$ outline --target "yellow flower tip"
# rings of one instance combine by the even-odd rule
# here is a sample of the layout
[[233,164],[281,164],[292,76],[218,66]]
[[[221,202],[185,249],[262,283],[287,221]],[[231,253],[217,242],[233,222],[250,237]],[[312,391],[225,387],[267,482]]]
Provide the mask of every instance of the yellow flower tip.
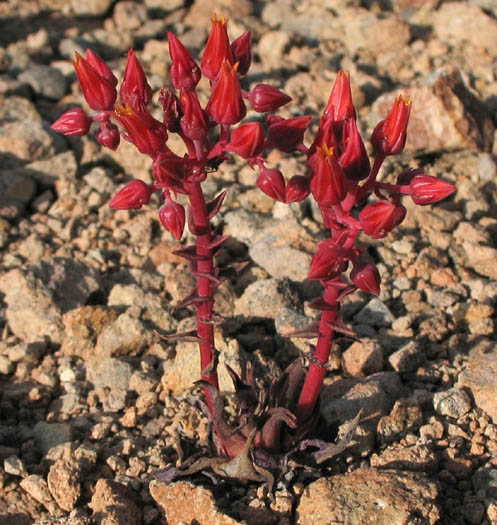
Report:
[[401,95],[399,95],[396,102],[398,103],[396,104],[405,103],[403,104],[407,107],[411,105],[412,101],[411,97],[407,95],[405,97]]
[[327,159],[331,156],[334,155],[334,148],[324,143],[321,147],[317,145],[317,149],[320,154],[323,158]]
[[218,23],[223,24],[221,25],[226,25],[228,21],[228,19],[223,15],[219,18],[218,18],[216,13],[215,12],[211,20],[211,23],[214,25]]
[[130,116],[134,113],[131,107],[127,104],[123,106],[121,103],[117,103],[115,107],[115,112],[117,116],[121,116],[125,115]]

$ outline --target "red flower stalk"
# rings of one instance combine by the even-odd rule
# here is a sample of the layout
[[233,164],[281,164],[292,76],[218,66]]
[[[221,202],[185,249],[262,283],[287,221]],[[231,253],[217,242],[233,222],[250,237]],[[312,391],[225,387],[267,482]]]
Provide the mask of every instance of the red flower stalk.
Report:
[[212,90],[210,98],[206,107],[206,111],[218,124],[231,125],[239,122],[246,115],[246,108],[242,98],[240,85],[237,71],[238,63],[232,66],[229,61],[224,60],[218,78]]
[[257,84],[248,95],[248,98],[254,110],[261,113],[273,111],[286,104],[292,100],[292,98],[276,88],[272,86],[264,84]]
[[118,210],[123,210],[138,209],[149,202],[152,192],[152,190],[142,180],[134,180],[128,184],[117,193],[109,203],[110,208]]
[[[109,110],[113,108],[117,96],[117,92],[112,81],[102,74],[80,55],[76,51],[76,61],[72,61],[74,66],[79,83],[84,96],[89,106],[95,110]],[[93,55],[91,55],[93,61]]]
[[155,119],[145,110],[136,111],[129,106],[124,106],[117,104],[114,114],[119,123],[125,128],[127,134],[123,134],[123,138],[134,144],[141,153],[146,154],[153,157],[160,152],[166,150],[167,132],[163,124]]
[[120,134],[117,126],[110,122],[105,121],[100,123],[100,129],[96,133],[96,138],[99,143],[104,146],[112,150],[116,150],[119,145],[120,141]]
[[227,32],[227,20],[222,16],[219,20],[215,14],[212,19],[211,30],[208,39],[201,61],[201,69],[204,76],[213,81],[216,80],[222,65],[226,61],[232,64],[234,63],[232,50],[230,44]]
[[92,119],[86,115],[86,114],[81,108],[74,108],[63,113],[51,126],[51,129],[67,136],[83,136],[88,134],[92,123]]
[[190,90],[194,89],[198,83],[201,77],[201,72],[199,67],[190,54],[174,33],[168,32],[169,51],[172,62],[170,73],[171,82],[176,89],[180,89],[182,88]]
[[368,177],[371,167],[367,152],[357,127],[356,121],[352,118],[348,118],[343,122],[342,135],[343,152],[339,158],[339,163],[342,167],[348,179],[355,181],[363,180]]
[[298,147],[302,145],[305,132],[312,118],[311,116],[303,116],[287,119],[277,118],[268,119],[269,128],[268,126],[267,139],[268,145],[273,146],[281,151],[288,153],[295,151]]
[[254,157],[258,155],[262,152],[264,141],[264,130],[262,126],[259,122],[249,122],[242,125],[232,131],[230,141],[226,146],[226,151],[235,153],[246,159]]
[[386,156],[399,154],[404,148],[407,135],[407,128],[411,107],[411,99],[408,97],[404,98],[401,96],[397,97],[391,110],[385,120],[381,121],[374,130],[371,137],[371,142],[375,151],[379,154]]
[[325,145],[321,148],[318,148],[315,158],[314,173],[310,186],[311,191],[317,203],[323,207],[334,205],[342,201],[346,195],[347,187],[346,177],[344,172],[337,160],[333,150]]
[[377,267],[373,263],[367,262],[354,262],[353,268],[350,274],[351,281],[360,289],[366,292],[379,296],[380,294],[380,288],[381,278]]
[[355,109],[353,104],[350,83],[350,75],[340,70],[339,72],[326,107],[323,113],[323,119],[338,123],[351,118],[355,120],[356,116]]
[[257,180],[257,185],[265,194],[278,201],[285,202],[286,195],[285,180],[280,170],[274,168],[270,169],[266,168],[262,162],[259,167],[260,169],[260,173]]
[[182,89],[180,92],[180,103],[183,114],[183,116],[180,121],[180,125],[183,132],[187,137],[194,141],[202,141],[206,138],[209,128],[208,119],[205,112],[201,107],[196,92],[190,90]]
[[185,225],[185,212],[184,207],[168,198],[166,198],[166,202],[160,210],[159,213],[159,218],[161,223],[167,231],[169,231],[177,240],[181,240]]
[[413,176],[407,189],[408,194],[410,195],[414,203],[418,205],[425,205],[432,204],[444,199],[453,193],[457,189],[454,185],[432,176],[425,174],[417,174]]
[[406,214],[406,209],[400,204],[395,204],[388,201],[382,200],[366,206],[361,212],[359,216],[360,223],[365,233],[376,239],[384,237],[402,222]]
[[124,76],[120,91],[120,97],[122,105],[128,105],[135,110],[146,107],[150,101],[152,96],[152,91],[150,86],[147,81],[145,74],[135,54],[133,49],[130,49],[127,55],[128,59]]
[[245,31],[245,32],[232,42],[231,46],[231,50],[233,55],[233,60],[235,63],[239,63],[238,70],[238,74],[242,76],[246,74],[250,68],[252,55],[251,54],[251,49],[252,43],[251,32],[249,30]]

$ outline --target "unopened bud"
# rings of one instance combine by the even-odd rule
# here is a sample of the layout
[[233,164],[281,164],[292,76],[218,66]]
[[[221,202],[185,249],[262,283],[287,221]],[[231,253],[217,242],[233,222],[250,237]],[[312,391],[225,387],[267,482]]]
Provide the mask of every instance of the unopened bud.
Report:
[[257,181],[257,185],[265,194],[278,201],[285,202],[286,193],[285,188],[285,180],[281,172],[277,168],[269,169],[262,165],[260,167],[260,173]]
[[411,107],[411,98],[399,96],[396,99],[393,106],[385,120],[381,121],[374,130],[371,137],[371,143],[377,153],[384,155],[395,155],[401,152],[405,145],[407,134],[407,128]]
[[121,189],[113,198],[109,204],[109,208],[123,210],[138,209],[149,202],[152,191],[146,183],[140,180],[134,180]]
[[286,196],[285,203],[299,202],[303,201],[310,194],[310,190],[309,181],[307,177],[299,175],[294,175],[296,176],[291,177],[286,186]]
[[382,200],[366,206],[359,215],[359,219],[361,226],[366,234],[374,238],[383,238],[405,219],[406,209],[400,204],[395,204],[385,200]]
[[117,126],[110,122],[107,121],[100,124],[100,129],[96,133],[96,138],[99,143],[104,146],[112,150],[116,150],[119,145],[120,141],[120,134]]
[[185,211],[183,206],[169,199],[168,199],[160,210],[159,213],[159,218],[161,223],[167,231],[169,231],[178,241],[182,236],[185,224]]
[[346,270],[348,265],[347,259],[343,256],[342,251],[339,247],[325,242],[320,244],[317,253],[313,256],[308,277],[309,280],[316,280],[329,279],[335,277]]
[[245,32],[232,42],[231,47],[234,62],[239,64],[238,71],[237,69],[239,75],[245,75],[248,71],[250,67],[251,63],[251,32],[248,30]]
[[264,84],[257,84],[249,94],[248,98],[254,110],[260,113],[263,113],[273,111],[286,104],[292,100],[292,98],[276,88],[272,86]]
[[379,296],[380,294],[380,286],[381,278],[377,267],[373,263],[367,262],[356,262],[350,274],[351,281],[360,289],[366,292]]
[[441,201],[456,191],[456,186],[430,175],[424,174],[417,174],[411,179],[408,190],[411,197],[415,204],[420,205],[429,205]]
[[69,136],[85,136],[89,131],[92,123],[92,119],[86,115],[86,114],[81,108],[73,108],[64,113],[51,125],[51,129],[62,134]]
[[268,143],[272,145],[276,148],[286,153],[290,153],[296,150],[296,148],[302,144],[305,132],[312,118],[311,116],[301,116],[288,119],[268,119],[269,126],[267,135]]

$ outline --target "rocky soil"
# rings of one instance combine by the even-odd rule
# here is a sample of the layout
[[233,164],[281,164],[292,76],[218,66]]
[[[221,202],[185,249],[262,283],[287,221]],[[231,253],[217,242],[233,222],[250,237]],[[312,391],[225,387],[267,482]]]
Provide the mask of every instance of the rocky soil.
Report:
[[[497,296],[497,9],[494,0],[448,1],[426,0],[277,0],[273,1],[185,0],[7,0],[0,4],[0,522],[12,525],[37,524],[350,524],[497,524],[497,353],[495,311]],[[320,114],[339,68],[350,71],[360,124],[366,137],[400,91],[414,100],[406,152],[386,164],[381,174],[385,180],[409,164],[457,184],[457,193],[434,208],[409,206],[407,220],[384,241],[364,241],[382,273],[382,296],[353,295],[343,308],[344,319],[361,338],[338,341],[320,408],[330,441],[362,407],[364,416],[355,437],[339,460],[327,462],[320,472],[297,465],[276,485],[273,499],[261,484],[238,485],[200,475],[166,485],[154,476],[207,442],[209,426],[198,388],[191,385],[200,375],[195,343],[167,343],[159,336],[192,328],[192,312],[172,308],[194,285],[181,259],[171,254],[177,243],[159,227],[155,204],[138,212],[112,211],[106,206],[111,196],[130,178],[150,179],[148,161],[125,142],[115,153],[102,150],[92,138],[65,138],[50,131],[49,126],[67,108],[85,105],[69,59],[91,45],[122,75],[128,48],[135,47],[156,92],[168,83],[167,29],[175,31],[191,51],[197,54],[205,42],[212,12],[229,17],[232,37],[249,28],[253,32],[255,56],[246,86],[265,81],[283,89],[294,98],[281,115]],[[215,336],[223,359],[236,369],[249,359],[261,374],[276,373],[309,345],[281,335],[307,324],[316,314],[306,305],[320,291],[305,281],[309,262],[324,227],[311,204],[278,205],[255,189],[255,173],[241,163],[231,163],[205,181],[208,195],[227,188],[225,223],[232,238],[220,255],[222,262],[251,261],[238,280],[224,283],[218,293],[217,309],[227,320]],[[274,153],[270,158],[288,177],[304,169],[299,160]],[[227,374],[220,371],[223,390],[233,389]]]

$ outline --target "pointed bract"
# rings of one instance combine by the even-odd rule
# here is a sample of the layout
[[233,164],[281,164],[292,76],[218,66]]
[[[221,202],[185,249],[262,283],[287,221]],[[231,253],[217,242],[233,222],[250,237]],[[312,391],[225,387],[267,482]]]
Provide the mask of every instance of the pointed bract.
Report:
[[362,180],[368,177],[371,168],[368,154],[358,130],[355,119],[350,118],[343,121],[342,134],[343,153],[339,158],[339,163],[342,167],[346,175],[349,180],[357,181]]
[[89,64],[103,77],[109,81],[114,87],[117,86],[118,82],[117,78],[112,72],[107,64],[99,55],[89,48],[86,51],[86,59]]
[[192,140],[204,140],[207,135],[209,128],[209,124],[207,116],[201,106],[195,91],[183,89],[180,92],[180,103],[183,114],[183,116],[180,121],[181,129],[186,136]]
[[268,120],[269,126],[267,134],[267,138],[268,144],[273,146],[282,151],[288,153],[295,151],[297,147],[303,143],[303,138],[306,130],[312,118],[311,116],[301,116],[288,119],[277,119],[273,118]]
[[352,118],[356,119],[355,109],[353,104],[350,83],[350,74],[340,70],[339,72],[326,107],[323,113],[323,119],[338,123],[342,122],[346,119]]
[[194,89],[201,77],[201,72],[199,67],[185,47],[174,33],[168,32],[168,36],[169,52],[171,57],[172,63],[170,71],[171,82],[176,89],[184,88],[187,89]]
[[332,148],[328,148],[325,144],[323,148],[318,148],[316,155],[314,169],[314,174],[310,186],[313,195],[317,203],[321,206],[330,206],[340,203],[345,197],[347,190],[347,185],[345,173],[339,164]]
[[120,97],[122,105],[128,105],[135,110],[147,106],[151,99],[152,95],[152,89],[148,83],[144,72],[132,48],[127,55],[128,58],[124,78],[121,85],[120,92]]
[[81,108],[73,108],[64,113],[51,125],[51,129],[67,136],[84,136],[89,132],[92,121]]
[[232,42],[231,47],[234,63],[239,62],[238,74],[242,76],[247,73],[250,67],[251,63],[251,47],[252,43],[251,32],[249,30],[245,31],[245,32]]
[[230,142],[226,146],[225,150],[231,152],[235,153],[246,159],[257,156],[261,153],[264,142],[264,130],[262,126],[259,122],[247,122],[249,123],[243,124],[231,132]]
[[211,95],[206,108],[206,112],[219,124],[230,125],[238,123],[246,114],[246,108],[242,98],[240,85],[237,70],[237,63],[233,67],[229,61],[225,60],[221,67],[220,73],[216,82],[213,87]]
[[163,124],[155,119],[145,110],[136,111],[128,105],[124,106],[117,104],[114,114],[119,123],[125,128],[126,134],[123,133],[123,138],[134,144],[141,153],[149,155],[153,157],[166,149],[167,133],[166,129]]
[[215,14],[212,19],[211,30],[208,39],[201,61],[201,69],[204,76],[213,81],[216,80],[224,61],[234,64],[233,56],[227,32],[227,20],[222,16],[219,20]]
[[152,191],[142,180],[134,180],[121,189],[113,198],[109,204],[109,207],[113,209],[125,210],[134,209],[138,209],[149,202]]
[[381,121],[374,130],[371,137],[371,143],[376,152],[386,156],[399,154],[404,148],[407,135],[407,129],[411,106],[411,98],[399,96],[396,99],[393,106],[385,120]]
[[117,92],[113,83],[100,73],[86,60],[76,52],[76,61],[72,61],[83,94],[89,106],[95,110],[109,110],[113,108],[117,96]]

